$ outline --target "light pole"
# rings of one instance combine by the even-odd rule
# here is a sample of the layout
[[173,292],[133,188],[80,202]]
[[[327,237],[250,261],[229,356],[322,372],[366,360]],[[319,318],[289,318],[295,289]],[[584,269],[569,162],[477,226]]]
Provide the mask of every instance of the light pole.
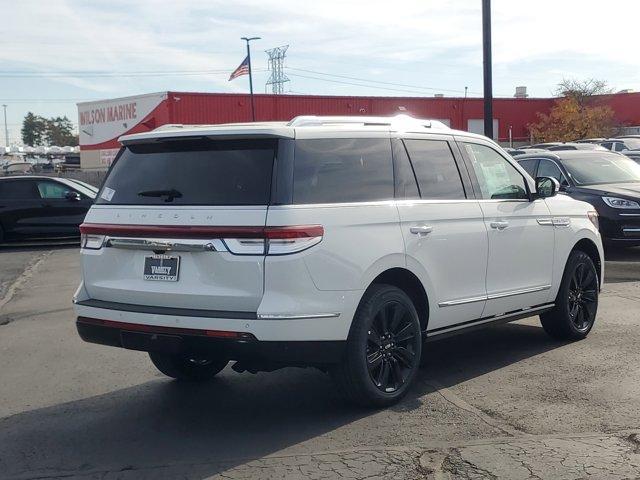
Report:
[[250,91],[251,109],[252,117],[252,121],[256,121],[255,113],[255,109],[253,89],[252,74],[251,60],[250,53],[250,41],[254,40],[258,40],[262,37],[241,37],[242,40],[245,40],[247,49],[248,71],[249,75]]
[[492,103],[493,99],[492,90],[492,59],[491,36],[491,0],[482,0],[482,13],[483,35],[483,70],[484,92],[484,135],[493,139],[493,112]]
[[2,105],[4,112],[4,121],[5,133],[5,137],[6,147],[9,147],[9,139],[7,123],[7,105],[5,104]]

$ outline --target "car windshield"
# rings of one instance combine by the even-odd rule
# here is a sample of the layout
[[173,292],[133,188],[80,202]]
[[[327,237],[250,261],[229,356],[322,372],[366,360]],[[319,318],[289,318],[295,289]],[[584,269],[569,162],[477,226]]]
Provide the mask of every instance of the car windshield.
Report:
[[612,183],[621,183],[640,182],[640,165],[626,157],[615,154],[603,154],[596,156],[586,156],[577,158],[563,159],[562,162],[566,169],[569,175],[577,185],[590,185]]

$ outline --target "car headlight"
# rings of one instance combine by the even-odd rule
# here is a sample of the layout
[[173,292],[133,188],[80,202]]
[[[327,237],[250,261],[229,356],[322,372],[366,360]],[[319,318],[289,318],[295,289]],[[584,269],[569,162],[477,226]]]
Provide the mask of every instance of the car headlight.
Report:
[[640,209],[640,204],[637,202],[616,197],[602,197],[603,201],[609,206],[613,208],[624,209]]

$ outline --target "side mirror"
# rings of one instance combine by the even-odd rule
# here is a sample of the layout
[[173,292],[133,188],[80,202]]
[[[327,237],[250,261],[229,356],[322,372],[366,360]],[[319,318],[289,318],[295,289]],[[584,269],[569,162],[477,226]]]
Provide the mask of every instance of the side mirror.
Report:
[[560,183],[555,178],[549,177],[536,177],[536,198],[546,198],[555,196],[560,190]]
[[80,201],[81,199],[80,193],[73,191],[70,190],[65,193],[65,198],[70,201]]

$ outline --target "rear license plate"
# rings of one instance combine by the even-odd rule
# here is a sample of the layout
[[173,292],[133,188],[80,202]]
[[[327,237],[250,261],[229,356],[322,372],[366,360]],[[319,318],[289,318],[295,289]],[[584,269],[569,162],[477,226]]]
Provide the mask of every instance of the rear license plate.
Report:
[[178,277],[180,260],[180,256],[158,255],[154,255],[145,257],[144,269],[143,276],[144,280],[159,281],[177,281]]

